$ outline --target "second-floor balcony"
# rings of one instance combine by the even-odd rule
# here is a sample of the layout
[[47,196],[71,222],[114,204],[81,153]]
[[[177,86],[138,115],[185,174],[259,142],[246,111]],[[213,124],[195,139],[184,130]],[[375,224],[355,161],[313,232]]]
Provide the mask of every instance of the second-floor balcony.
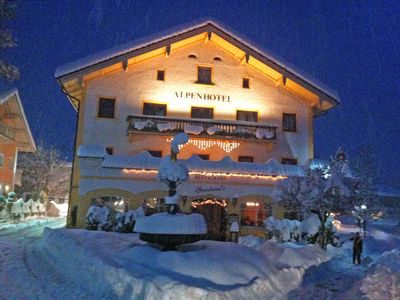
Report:
[[184,132],[190,135],[195,136],[220,139],[236,140],[268,141],[272,142],[276,141],[276,133],[277,127],[258,122],[236,121],[232,121],[208,119],[176,118],[170,117],[143,115],[131,115],[127,117],[129,123],[128,130],[128,134],[133,133],[154,133],[166,135],[172,135],[179,132]]
[[0,123],[0,136],[5,137],[12,140],[15,140],[15,130],[12,128],[8,126],[1,122]]

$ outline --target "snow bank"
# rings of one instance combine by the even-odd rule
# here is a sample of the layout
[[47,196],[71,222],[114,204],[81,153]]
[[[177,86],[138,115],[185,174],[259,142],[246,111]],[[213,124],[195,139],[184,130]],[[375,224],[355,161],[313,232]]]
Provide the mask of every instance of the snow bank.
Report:
[[264,243],[265,241],[264,239],[251,235],[247,235],[245,236],[239,237],[238,242],[241,245],[248,247],[254,248],[256,249]]
[[278,243],[268,240],[258,248],[259,251],[269,256],[270,260],[274,262],[274,265],[278,268],[303,268],[305,269],[311,266],[318,265],[321,263],[330,259],[326,252],[316,245],[300,245],[292,243]]
[[158,213],[150,216],[139,219],[136,222],[134,229],[135,232],[145,233],[166,234],[207,234],[207,226],[203,216],[199,214],[178,214]]
[[209,241],[203,241],[190,245],[181,246],[179,251],[163,252],[140,242],[136,234],[124,234],[79,230],[56,230],[46,229],[42,238],[34,244],[34,250],[38,256],[37,263],[32,268],[39,266],[57,270],[60,283],[60,294],[66,290],[65,281],[71,286],[79,286],[79,291],[83,298],[90,299],[242,299],[284,299],[286,294],[300,282],[302,273],[296,269],[278,270],[272,265],[267,256],[253,249],[232,243]]
[[364,297],[368,299],[376,299],[383,300],[400,299],[400,291],[399,287],[400,279],[400,252],[398,248],[384,253],[372,264],[366,275],[362,280],[360,290],[364,293]]

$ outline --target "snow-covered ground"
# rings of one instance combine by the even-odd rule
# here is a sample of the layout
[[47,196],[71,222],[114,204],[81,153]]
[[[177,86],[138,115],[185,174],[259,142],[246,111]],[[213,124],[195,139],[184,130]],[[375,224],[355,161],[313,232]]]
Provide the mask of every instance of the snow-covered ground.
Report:
[[66,219],[56,218],[31,221],[16,225],[0,225],[0,299],[325,299],[379,299],[400,299],[400,251],[392,249],[400,249],[400,228],[397,222],[379,221],[370,226],[364,245],[364,265],[353,265],[351,261],[352,245],[348,239],[356,228],[351,225],[341,227],[340,232],[344,246],[339,249],[330,249],[326,252],[313,245],[299,245],[291,243],[277,243],[250,236],[241,238],[238,244],[207,241],[181,246],[179,251],[163,252],[139,240],[138,235],[109,232],[62,229]]

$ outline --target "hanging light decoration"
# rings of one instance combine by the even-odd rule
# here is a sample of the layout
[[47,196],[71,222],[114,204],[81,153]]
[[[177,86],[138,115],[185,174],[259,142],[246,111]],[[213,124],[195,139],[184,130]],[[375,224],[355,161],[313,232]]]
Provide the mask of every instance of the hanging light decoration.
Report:
[[[229,153],[234,150],[240,146],[240,142],[233,142],[214,140],[206,140],[190,139],[188,143],[179,146],[180,150],[189,144],[190,144],[196,147],[201,150],[206,150],[214,146],[216,146],[228,153]],[[167,138],[166,141],[171,143],[172,139],[173,138]]]
[[218,205],[222,207],[226,207],[227,206],[227,202],[224,200],[211,199],[208,199],[204,200],[198,200],[192,201],[192,207],[195,208],[196,208],[203,205]]
[[[216,176],[227,178],[238,178],[259,179],[271,181],[278,181],[287,178],[287,176],[283,176],[279,175],[278,176],[270,175],[249,174],[241,173],[225,173],[221,172],[203,171],[189,171],[189,175],[192,176],[200,175],[205,177],[212,178]],[[126,168],[121,171],[126,174],[157,174],[158,172],[157,170],[141,169],[128,169]]]

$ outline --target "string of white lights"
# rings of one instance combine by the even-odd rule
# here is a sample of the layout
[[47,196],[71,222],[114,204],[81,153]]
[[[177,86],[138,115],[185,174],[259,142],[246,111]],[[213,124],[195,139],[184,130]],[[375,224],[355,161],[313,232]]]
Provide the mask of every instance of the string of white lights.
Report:
[[[214,140],[204,140],[190,139],[187,143],[183,145],[179,145],[179,149],[183,149],[186,145],[190,144],[196,147],[201,150],[206,150],[212,147],[212,146],[216,146],[228,153],[229,153],[240,146],[240,142],[233,142]],[[167,138],[166,141],[171,143],[172,139],[173,138]]]

